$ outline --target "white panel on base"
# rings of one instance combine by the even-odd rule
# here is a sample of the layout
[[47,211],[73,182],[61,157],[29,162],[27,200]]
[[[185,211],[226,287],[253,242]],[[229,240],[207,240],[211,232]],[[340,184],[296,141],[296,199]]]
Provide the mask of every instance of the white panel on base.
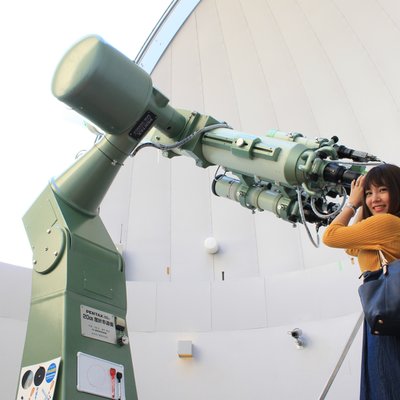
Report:
[[[125,394],[124,377],[124,366],[80,352],[78,352],[77,355],[77,390],[111,399],[117,399],[126,400]],[[110,370],[114,369],[116,373],[122,373],[121,382],[118,382],[116,377],[112,378]]]

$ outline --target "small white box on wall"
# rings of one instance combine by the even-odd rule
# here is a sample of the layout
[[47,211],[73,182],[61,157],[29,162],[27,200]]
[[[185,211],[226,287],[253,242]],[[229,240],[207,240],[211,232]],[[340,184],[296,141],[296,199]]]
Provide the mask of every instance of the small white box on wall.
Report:
[[193,357],[193,348],[192,341],[188,340],[179,340],[177,344],[178,344],[177,347],[178,356],[181,358],[189,358]]

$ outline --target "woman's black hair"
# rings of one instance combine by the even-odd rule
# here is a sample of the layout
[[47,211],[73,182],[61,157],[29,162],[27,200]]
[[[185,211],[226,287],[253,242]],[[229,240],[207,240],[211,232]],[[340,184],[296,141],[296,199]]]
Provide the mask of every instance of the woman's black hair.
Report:
[[364,183],[363,213],[364,219],[372,215],[370,210],[366,205],[365,198],[366,200],[365,192],[371,188],[371,186],[386,186],[389,192],[389,213],[400,217],[400,167],[392,164],[382,164],[371,169],[366,175]]

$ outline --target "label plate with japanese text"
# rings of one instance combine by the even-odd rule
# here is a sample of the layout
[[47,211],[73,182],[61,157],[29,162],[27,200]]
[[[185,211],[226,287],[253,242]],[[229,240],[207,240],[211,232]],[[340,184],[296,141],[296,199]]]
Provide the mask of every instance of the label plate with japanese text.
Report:
[[81,335],[109,343],[116,344],[117,342],[115,323],[115,316],[109,313],[104,312],[81,304]]

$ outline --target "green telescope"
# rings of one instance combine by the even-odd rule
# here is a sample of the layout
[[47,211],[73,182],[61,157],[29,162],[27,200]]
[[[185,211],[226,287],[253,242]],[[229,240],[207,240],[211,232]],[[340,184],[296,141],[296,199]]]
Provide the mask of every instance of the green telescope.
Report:
[[[96,147],[115,166],[121,165],[127,156],[135,154],[144,146],[153,146],[162,150],[167,157],[182,155],[192,157],[198,166],[205,167],[217,165],[233,176],[216,179],[212,189],[215,194],[237,201],[246,208],[271,211],[281,218],[293,222],[304,222],[299,208],[305,209],[304,218],[310,222],[325,224],[338,209],[339,205],[327,201],[326,197],[342,196],[349,189],[351,181],[361,173],[363,168],[338,162],[342,158],[365,162],[374,161],[377,157],[336,144],[339,138],[323,139],[309,139],[298,133],[289,134],[273,131],[258,136],[236,131],[212,117],[184,110],[177,110],[170,106],[168,98],[152,86],[151,77],[131,60],[97,36],[90,36],[83,39],[70,49],[61,61],[54,76],[52,87],[53,94],[105,132],[105,137]],[[95,214],[98,207],[115,174],[116,169],[101,163],[95,154],[90,166],[79,165],[79,170],[85,170],[85,177],[92,176],[92,171],[99,170],[104,178],[97,186],[74,175],[73,182],[68,174],[53,182],[53,188],[65,201],[91,215]],[[82,192],[82,187],[90,187],[90,201]],[[87,164],[85,158],[77,164]],[[303,199],[299,205],[299,190]],[[232,187],[238,188],[232,196]]]

